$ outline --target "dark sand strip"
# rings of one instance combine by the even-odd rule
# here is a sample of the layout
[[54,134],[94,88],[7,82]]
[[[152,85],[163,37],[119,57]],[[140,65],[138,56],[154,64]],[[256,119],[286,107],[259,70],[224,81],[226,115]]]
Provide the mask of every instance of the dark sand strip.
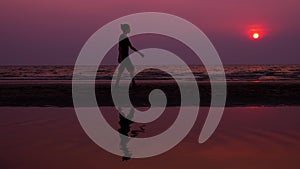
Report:
[[[236,82],[232,83],[228,83],[227,98],[226,106],[271,106],[294,105],[300,105],[300,83],[282,82],[261,82],[257,83],[253,82]],[[70,83],[36,83],[32,82],[27,84],[8,84],[0,83],[0,106],[48,106],[71,107],[73,106],[72,95],[72,87]],[[136,106],[149,106],[148,97],[149,93],[154,89],[160,89],[164,91],[168,99],[167,106],[180,106],[180,94],[178,86],[174,83],[144,83],[138,81],[138,87],[130,89],[130,96],[135,107]],[[96,94],[99,106],[114,106],[110,92],[110,83],[96,83]],[[198,83],[201,97],[201,106],[209,106],[211,97],[210,92],[210,83]],[[86,89],[82,83],[80,93],[84,94]],[[121,94],[127,91],[121,89]],[[91,106],[82,104],[82,106]],[[192,105],[183,105],[187,107]]]

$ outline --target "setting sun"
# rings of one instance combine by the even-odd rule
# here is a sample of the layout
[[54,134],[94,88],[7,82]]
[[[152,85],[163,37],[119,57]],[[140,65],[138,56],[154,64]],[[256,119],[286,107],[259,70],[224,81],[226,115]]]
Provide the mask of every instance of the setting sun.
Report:
[[265,38],[266,32],[266,27],[262,25],[258,24],[254,24],[249,26],[248,26],[246,30],[247,30],[246,35],[252,40],[261,40],[264,36]]
[[252,34],[252,38],[255,40],[259,39],[260,38],[260,34],[256,32]]

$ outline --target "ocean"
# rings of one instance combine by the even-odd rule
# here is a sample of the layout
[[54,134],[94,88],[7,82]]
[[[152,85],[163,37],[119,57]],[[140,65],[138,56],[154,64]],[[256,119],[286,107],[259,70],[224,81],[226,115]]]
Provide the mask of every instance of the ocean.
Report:
[[[294,81],[300,81],[300,65],[225,65],[224,68],[226,76],[227,82],[238,82],[242,81],[251,82]],[[27,81],[37,80],[66,81],[72,80],[74,66],[0,66],[0,83],[4,81],[18,81],[23,80]],[[188,81],[194,78],[199,82],[204,81],[209,81],[209,77],[204,66],[189,66],[193,73],[194,77],[187,76],[187,70],[182,66],[175,65],[173,66],[164,66],[168,72],[163,72],[157,69],[147,69],[137,74],[136,80],[170,80],[173,78],[180,80]],[[110,65],[112,66],[100,66],[97,72],[96,80],[111,80],[114,72],[116,70],[116,66]],[[82,70],[78,76],[82,79],[90,79],[88,67],[82,67]],[[218,77],[218,68],[216,67],[216,71],[212,75],[212,77]],[[124,71],[125,78],[129,78],[129,72]],[[143,66],[136,66],[136,70],[142,70]],[[168,73],[176,75],[172,78]]]

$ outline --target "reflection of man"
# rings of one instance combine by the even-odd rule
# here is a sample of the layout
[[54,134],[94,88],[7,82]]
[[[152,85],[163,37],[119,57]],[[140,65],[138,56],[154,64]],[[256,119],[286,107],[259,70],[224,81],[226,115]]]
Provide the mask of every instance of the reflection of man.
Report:
[[[120,127],[118,130],[120,134],[120,140],[121,138],[120,144],[120,148],[124,154],[122,158],[123,161],[131,159],[131,154],[127,146],[128,142],[130,141],[130,137],[136,137],[138,132],[144,132],[143,126],[139,128],[141,129],[139,130],[135,130],[131,131],[131,124],[135,122],[131,121],[132,117],[133,119],[134,112],[134,108],[132,107],[131,106],[129,114],[125,117],[125,115],[122,111],[122,108],[119,107],[118,109],[119,113],[119,123]],[[131,136],[128,135],[131,134]]]
[[127,24],[121,24],[121,28],[123,32],[124,33],[120,35],[119,42],[119,50],[118,63],[122,63],[121,64],[119,68],[117,77],[116,86],[120,85],[119,84],[120,77],[124,70],[126,68],[130,74],[130,75],[132,79],[132,84],[134,85],[136,84],[134,78],[133,79],[134,70],[134,66],[129,58],[128,59],[129,53],[129,47],[134,51],[138,52],[143,58],[145,56],[135,48],[134,48],[130,42],[128,37],[127,36],[128,33],[130,33],[130,26]]
[[119,109],[119,122],[120,128],[118,130],[120,134],[120,138],[121,140],[120,145],[120,149],[123,151],[124,155],[122,158],[123,162],[125,160],[129,160],[131,156],[131,155],[127,147],[127,143],[129,142],[130,138],[128,136],[130,135],[128,135],[130,131],[130,126],[133,122],[129,119],[131,119],[133,118],[133,114],[134,110],[132,109],[131,108],[130,112],[126,118],[125,115],[122,111],[120,107]]

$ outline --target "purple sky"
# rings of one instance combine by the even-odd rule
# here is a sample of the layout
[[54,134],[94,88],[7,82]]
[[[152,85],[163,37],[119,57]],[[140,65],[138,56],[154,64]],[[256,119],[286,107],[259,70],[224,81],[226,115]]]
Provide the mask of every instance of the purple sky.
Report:
[[[224,64],[275,64],[282,63],[286,64],[295,63],[300,64],[300,22],[299,18],[300,0],[200,0],[154,0],[150,1],[134,0],[126,0],[122,1],[116,0],[53,0],[2,0],[0,3],[0,19],[1,23],[0,30],[0,65],[67,65],[74,64],[81,48],[87,39],[99,28],[112,20],[128,14],[150,11],[163,12],[177,15],[193,23],[206,33],[215,46]],[[249,38],[248,30],[258,27],[261,29],[263,36],[262,40],[254,41]],[[137,48],[148,47],[144,44],[133,38],[132,42]],[[116,63],[116,58],[108,59],[108,63]]]

